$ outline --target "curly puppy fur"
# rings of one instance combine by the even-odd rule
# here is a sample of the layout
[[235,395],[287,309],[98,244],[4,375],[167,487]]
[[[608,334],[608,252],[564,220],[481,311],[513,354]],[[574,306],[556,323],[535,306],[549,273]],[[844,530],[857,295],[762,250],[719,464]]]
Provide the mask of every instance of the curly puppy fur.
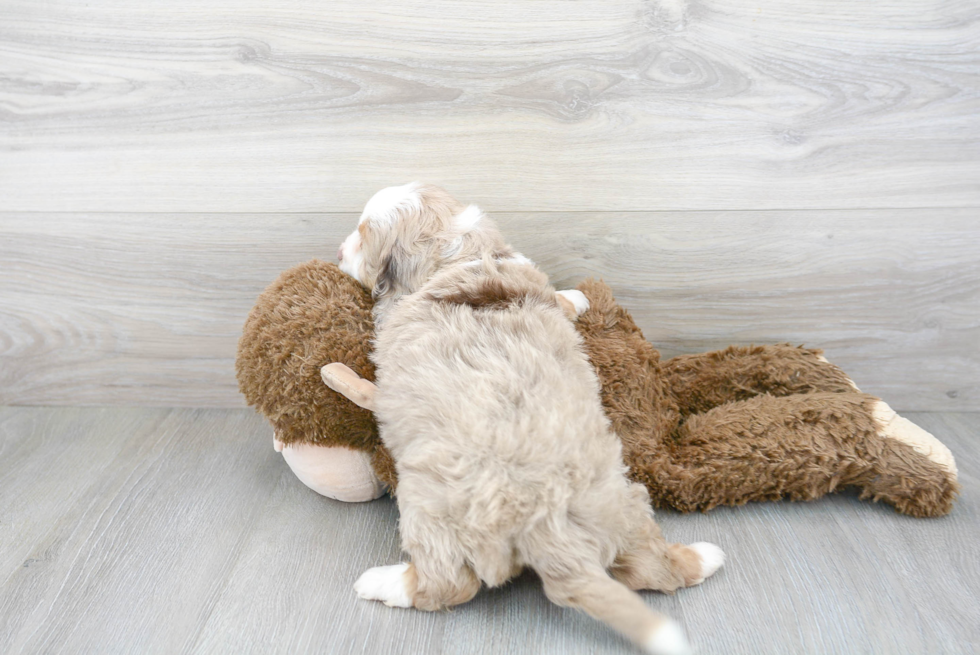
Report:
[[437,188],[411,185],[394,194],[387,190],[383,208],[370,201],[357,230],[344,245],[342,265],[373,289],[377,333],[373,358],[377,365],[376,411],[383,441],[397,463],[401,545],[412,558],[407,568],[371,570],[357,585],[361,596],[433,611],[469,600],[483,583],[497,587],[528,566],[537,572],[551,601],[585,610],[652,652],[668,652],[676,644],[676,626],[650,610],[631,589],[672,590],[701,581],[722,563],[720,549],[667,545],[654,521],[646,488],[627,480],[620,442],[603,412],[598,381],[574,327],[558,305],[546,276],[510,249],[486,216],[459,218],[464,209]]

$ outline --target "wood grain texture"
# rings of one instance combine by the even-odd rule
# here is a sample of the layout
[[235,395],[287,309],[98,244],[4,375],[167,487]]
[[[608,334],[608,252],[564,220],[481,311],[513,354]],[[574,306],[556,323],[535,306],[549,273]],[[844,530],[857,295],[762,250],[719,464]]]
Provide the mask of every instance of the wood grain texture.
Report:
[[216,412],[123,409],[49,412],[6,411],[0,415],[0,490],[0,581],[0,652],[181,652],[193,644],[256,516],[275,487],[281,471],[271,459],[263,456],[269,441],[257,437],[262,427],[249,412],[223,413]]
[[[585,615],[549,604],[536,577],[528,573],[500,589],[481,591],[474,600],[452,611],[433,614],[395,609],[356,599],[350,587],[364,568],[399,561],[396,506],[389,498],[365,504],[344,504],[321,497],[302,486],[272,449],[270,431],[264,420],[247,410],[0,408],[0,651],[14,655],[39,652],[240,653],[340,653],[374,655],[413,653],[524,655],[633,653],[630,645]],[[980,535],[979,414],[926,413],[908,415],[951,447],[959,466],[963,492],[952,514],[941,519],[913,519],[845,493],[810,503],[765,503],[690,515],[657,512],[667,538],[684,542],[707,540],[721,544],[729,557],[724,569],[704,584],[669,596],[646,592],[647,604],[682,621],[699,652],[756,655],[795,653],[975,653],[980,646],[980,571],[974,549]]]
[[0,16],[0,186],[5,210],[202,212],[354,211],[378,188],[418,178],[433,181],[494,211],[940,207],[980,206],[980,8],[974,0],[887,0],[859,3],[836,0],[617,0],[437,3],[405,0],[380,6],[361,2],[173,0],[163,8],[117,1],[3,0]]
[[[589,276],[604,278],[664,356],[717,349],[732,344],[791,342],[825,348],[830,359],[844,367],[862,388],[901,409],[980,409],[980,227],[976,210],[935,210],[790,212],[502,213],[496,217],[513,244],[537,262],[559,288],[571,287]],[[0,214],[0,399],[8,404],[203,406],[241,406],[233,371],[236,344],[246,316],[259,293],[285,268],[313,257],[332,260],[338,243],[356,224],[356,215],[25,214]]]

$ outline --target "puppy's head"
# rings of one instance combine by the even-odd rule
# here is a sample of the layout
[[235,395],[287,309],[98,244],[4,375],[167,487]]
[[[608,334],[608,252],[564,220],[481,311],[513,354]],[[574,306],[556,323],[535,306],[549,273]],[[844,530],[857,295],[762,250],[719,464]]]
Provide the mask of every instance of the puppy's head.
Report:
[[357,229],[346,238],[338,253],[340,268],[371,290],[375,300],[383,301],[416,291],[443,265],[465,259],[481,258],[487,251],[496,256],[508,256],[510,252],[492,222],[474,205],[464,206],[439,187],[414,182],[406,185],[382,189],[370,199],[361,215]]

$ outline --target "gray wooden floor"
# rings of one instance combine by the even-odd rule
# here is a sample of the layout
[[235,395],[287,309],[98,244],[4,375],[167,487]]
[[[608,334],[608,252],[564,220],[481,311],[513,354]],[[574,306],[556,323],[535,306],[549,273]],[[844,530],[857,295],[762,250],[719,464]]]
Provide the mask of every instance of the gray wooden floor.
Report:
[[[452,611],[430,615],[356,600],[350,586],[363,568],[398,561],[395,506],[388,498],[362,505],[347,505],[317,496],[299,483],[271,447],[270,431],[261,417],[242,409],[0,408],[0,653],[185,653],[629,653],[629,644],[586,616],[548,604],[535,577],[527,574],[502,589],[481,592],[474,601]],[[947,443],[958,459],[964,490],[953,515],[939,520],[914,520],[845,494],[806,504],[763,504],[696,515],[658,513],[667,537],[680,541],[710,540],[723,546],[730,559],[724,570],[701,586],[670,596],[648,593],[647,603],[683,621],[700,653],[968,653],[980,651],[980,507],[980,413],[924,413],[908,415]]]

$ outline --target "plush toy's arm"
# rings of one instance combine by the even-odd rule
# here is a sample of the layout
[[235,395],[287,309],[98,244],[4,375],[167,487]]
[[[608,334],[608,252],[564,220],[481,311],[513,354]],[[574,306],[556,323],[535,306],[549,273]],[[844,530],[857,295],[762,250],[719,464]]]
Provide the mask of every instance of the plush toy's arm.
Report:
[[342,363],[332,363],[321,367],[321,378],[328,387],[346,397],[359,406],[373,412],[374,406],[374,399],[377,388],[373,383],[360,377],[357,373]]
[[784,344],[746,347],[730,347],[721,351],[678,356],[662,363],[661,371],[666,387],[674,397],[682,415],[701,413],[729,402],[751,398],[763,394],[778,396],[822,391],[837,392],[857,391],[857,387],[841,369],[827,361],[819,351]]

